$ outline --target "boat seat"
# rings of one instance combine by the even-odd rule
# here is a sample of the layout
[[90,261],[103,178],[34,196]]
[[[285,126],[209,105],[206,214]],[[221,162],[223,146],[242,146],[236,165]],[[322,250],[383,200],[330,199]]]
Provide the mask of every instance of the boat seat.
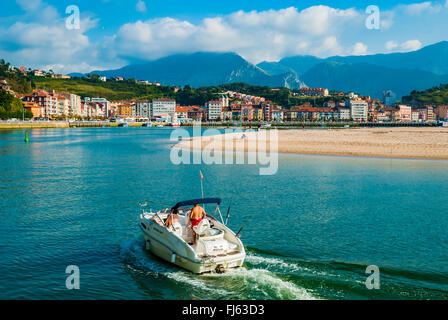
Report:
[[183,228],[180,223],[176,221],[177,222],[174,222],[172,226],[171,231],[177,235],[177,236],[182,238],[183,232]]
[[224,235],[224,233],[222,230],[214,228],[209,228],[207,231],[205,236],[201,236],[200,239],[206,241],[212,241],[216,240],[223,239]]

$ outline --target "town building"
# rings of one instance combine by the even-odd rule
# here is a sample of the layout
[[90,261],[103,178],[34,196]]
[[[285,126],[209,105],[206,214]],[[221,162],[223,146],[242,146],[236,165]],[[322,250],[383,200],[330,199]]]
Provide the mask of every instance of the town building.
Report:
[[176,102],[174,99],[164,98],[159,98],[161,99],[156,99],[152,101],[151,108],[151,117],[166,115],[174,116],[174,115],[176,108]]
[[60,94],[62,95],[68,99],[69,99],[69,102],[67,115],[71,117],[72,116],[81,116],[81,97],[77,95],[69,93],[64,93]]
[[431,122],[437,121],[436,120],[436,114],[433,106],[425,105],[424,108],[425,108],[426,116],[426,121]]
[[48,92],[41,90],[34,90],[30,95],[26,95],[22,97],[22,101],[27,102],[34,102],[38,104],[41,108],[40,114],[44,117],[49,117],[53,115],[57,115],[58,111],[58,100],[54,92],[55,91]]
[[41,70],[33,70],[32,73],[32,75],[37,77],[41,77],[45,76],[45,73]]
[[126,118],[135,116],[134,112],[134,108],[132,104],[130,103],[124,103],[117,106],[117,116],[121,118]]
[[349,107],[345,107],[339,106],[334,109],[338,112],[338,119],[342,121],[347,121],[351,119],[351,114],[350,109]]
[[37,103],[33,102],[27,102],[23,101],[22,104],[23,102],[24,109],[32,113],[33,114],[33,118],[40,118],[44,116],[42,113],[42,108]]
[[191,106],[189,107],[188,108],[188,118],[193,120],[194,121],[200,121],[204,119],[205,119],[205,111],[203,108],[196,106]]
[[27,68],[24,66],[22,66],[18,68],[18,71],[23,74],[26,75],[27,73]]
[[98,103],[102,105],[102,112],[105,113],[101,116],[107,117],[111,116],[110,115],[109,107],[110,103],[107,99],[98,97],[96,98],[92,98],[91,97],[90,102]]
[[133,112],[131,112],[133,116],[144,118],[148,118],[148,120],[151,116],[151,102],[149,101],[139,101],[135,102],[135,111]]
[[67,75],[59,74],[52,74],[51,76],[52,78],[61,79],[71,79],[71,77]]
[[182,107],[178,106],[177,108],[176,106],[176,117],[179,119],[187,119],[188,117],[188,113],[189,107]]
[[277,122],[282,122],[283,120],[284,113],[282,109],[279,107],[274,106],[272,109],[271,114],[271,120]]
[[223,107],[222,110],[221,115],[221,119],[224,121],[228,121],[232,120],[232,111],[231,107]]
[[398,105],[398,109],[396,113],[395,120],[401,122],[411,122],[412,120],[412,109],[410,106],[404,105]]
[[448,106],[446,105],[444,106],[438,106],[436,109],[436,113],[438,121],[439,120],[448,120]]
[[418,109],[412,109],[411,114],[411,121],[414,122],[419,122],[420,118],[420,113]]
[[304,96],[313,97],[315,96],[320,97],[324,97],[329,96],[329,90],[324,88],[308,88],[304,87],[299,90],[298,93],[299,96]]
[[262,119],[259,120],[271,121],[272,119],[272,114],[274,106],[273,105],[271,101],[266,101],[268,102],[261,103],[262,113]]
[[351,115],[351,118],[355,121],[367,121],[368,106],[366,102],[362,100],[350,100],[349,103]]
[[57,97],[58,103],[57,114],[56,112],[55,116],[68,116],[69,112],[70,104],[70,100],[63,95],[58,95]]
[[216,100],[214,101],[210,101],[206,103],[207,116],[207,120],[210,121],[215,121],[220,119],[221,117],[221,113],[222,109],[221,102],[220,100]]

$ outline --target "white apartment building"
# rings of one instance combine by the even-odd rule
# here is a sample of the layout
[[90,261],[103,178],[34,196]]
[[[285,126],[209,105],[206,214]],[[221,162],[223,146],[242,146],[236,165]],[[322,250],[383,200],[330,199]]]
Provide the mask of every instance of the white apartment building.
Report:
[[350,108],[346,107],[337,107],[337,108],[339,115],[339,119],[343,121],[348,120],[350,120],[351,116],[351,112]]
[[106,99],[104,98],[91,98],[90,100],[91,102],[100,103],[104,105],[103,115],[101,116],[108,117],[110,116],[109,104],[111,103]]
[[418,122],[420,119],[420,112],[418,110],[414,110],[414,108],[411,112],[411,121],[414,122]]
[[70,103],[70,100],[63,95],[59,95],[57,99],[58,99],[58,104],[57,113],[54,115],[61,116],[63,115],[66,116],[69,114]]
[[215,101],[210,101],[206,103],[207,115],[207,120],[209,121],[213,121],[219,119],[221,116],[222,107],[221,105],[221,101],[217,100]]
[[351,118],[355,121],[367,121],[368,109],[368,103],[362,100],[350,100],[350,106]]
[[68,111],[66,114],[69,116],[81,115],[81,97],[77,95],[68,93],[63,93],[62,95],[68,99],[69,99],[69,104]]
[[176,110],[176,102],[174,99],[162,98],[161,99],[157,99],[153,100],[151,105],[150,112],[150,116],[152,117],[157,116],[168,115],[173,116]]
[[149,118],[151,115],[151,102],[149,101],[140,101],[135,103],[135,111],[134,115],[137,117]]

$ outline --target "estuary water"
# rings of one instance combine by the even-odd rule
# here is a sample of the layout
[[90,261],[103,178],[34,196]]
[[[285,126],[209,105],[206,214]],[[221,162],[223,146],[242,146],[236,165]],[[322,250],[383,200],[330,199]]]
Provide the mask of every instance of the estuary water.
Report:
[[[448,161],[435,161],[380,159],[280,154],[278,174],[260,177],[257,165],[173,165],[170,160],[172,128],[73,128],[29,130],[30,143],[24,143],[25,130],[0,131],[0,299],[448,299]],[[222,197],[224,213],[231,206],[229,225],[235,232],[243,225],[242,240],[248,250],[244,268],[223,274],[195,275],[164,262],[143,250],[143,241],[138,227],[139,203],[148,200],[153,210],[169,207],[182,200],[201,197],[199,170],[203,172],[205,196]],[[66,289],[66,268],[74,264],[80,269],[80,290]],[[368,265],[378,266],[380,273],[380,289],[369,290],[365,285]]]

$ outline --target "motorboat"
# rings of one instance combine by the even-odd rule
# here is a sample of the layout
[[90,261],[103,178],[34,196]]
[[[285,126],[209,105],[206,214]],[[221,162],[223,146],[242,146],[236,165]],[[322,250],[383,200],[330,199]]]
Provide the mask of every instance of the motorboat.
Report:
[[178,121],[174,121],[176,122],[171,122],[170,125],[172,127],[180,127],[181,125],[182,124]]
[[[154,213],[143,210],[140,216],[140,226],[145,242],[145,249],[166,261],[197,274],[213,272],[220,273],[230,269],[242,266],[246,256],[245,249],[240,239],[239,234],[240,230],[236,235],[227,225],[228,214],[225,223],[219,207],[222,199],[216,198],[188,200],[180,202],[171,208],[164,209]],[[189,215],[194,204],[217,204],[213,215],[207,214],[196,227],[191,227]],[[165,225],[169,215],[176,213],[179,218],[169,228]],[[197,236],[195,245],[194,240],[193,229]],[[219,213],[220,222],[215,216]]]
[[129,127],[129,124],[127,123],[120,123],[119,122],[118,127]]

